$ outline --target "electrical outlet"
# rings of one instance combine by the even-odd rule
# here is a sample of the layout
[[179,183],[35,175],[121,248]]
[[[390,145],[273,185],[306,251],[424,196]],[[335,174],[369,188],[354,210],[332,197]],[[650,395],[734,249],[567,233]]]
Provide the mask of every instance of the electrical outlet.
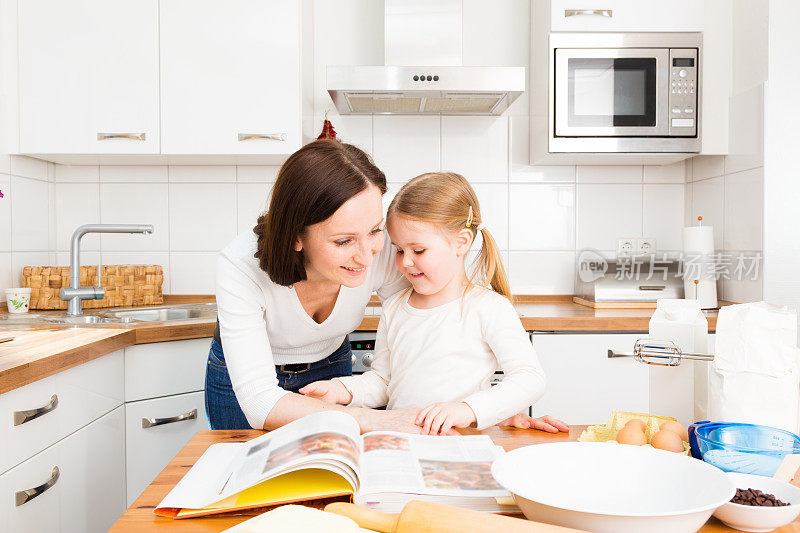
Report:
[[635,251],[636,255],[648,255],[656,253],[656,240],[652,238],[643,237],[636,240],[636,246]]
[[617,242],[617,256],[620,257],[627,256],[631,256],[635,251],[636,239],[632,238],[620,238]]

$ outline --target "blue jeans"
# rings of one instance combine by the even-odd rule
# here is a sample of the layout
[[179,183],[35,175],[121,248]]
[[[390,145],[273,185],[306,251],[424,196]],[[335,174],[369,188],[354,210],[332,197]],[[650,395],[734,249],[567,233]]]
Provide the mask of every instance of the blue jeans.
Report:
[[[222,346],[216,341],[212,340],[207,363],[205,383],[205,407],[211,429],[251,429],[235,395],[225,362]],[[275,367],[280,388],[293,392],[315,381],[352,375],[352,355],[349,339],[346,337],[342,345],[326,358],[311,364],[309,369],[302,372],[284,372]]]

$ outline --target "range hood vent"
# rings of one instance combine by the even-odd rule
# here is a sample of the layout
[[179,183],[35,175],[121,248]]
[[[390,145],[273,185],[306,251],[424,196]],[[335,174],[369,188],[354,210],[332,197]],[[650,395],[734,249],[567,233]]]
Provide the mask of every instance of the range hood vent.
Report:
[[385,0],[385,66],[327,66],[327,91],[340,114],[432,114],[455,115],[500,115],[525,91],[525,67],[461,66],[462,48],[461,22],[462,18],[462,0]]

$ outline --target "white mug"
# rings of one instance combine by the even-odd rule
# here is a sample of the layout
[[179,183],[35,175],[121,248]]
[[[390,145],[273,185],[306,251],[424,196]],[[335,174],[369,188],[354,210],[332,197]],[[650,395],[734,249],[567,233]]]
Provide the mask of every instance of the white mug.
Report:
[[28,312],[31,292],[31,288],[11,288],[5,289],[6,301],[9,314],[10,313],[24,313]]

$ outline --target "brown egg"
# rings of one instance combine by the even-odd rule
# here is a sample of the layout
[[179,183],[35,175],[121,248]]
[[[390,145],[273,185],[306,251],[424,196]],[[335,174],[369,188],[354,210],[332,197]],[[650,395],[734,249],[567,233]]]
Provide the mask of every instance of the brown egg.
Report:
[[626,444],[639,446],[648,443],[644,433],[634,426],[628,427],[626,426],[618,432],[616,439],[620,444]]
[[646,426],[645,422],[640,419],[631,419],[626,423],[624,427],[633,427],[637,428],[640,432],[645,432],[646,428]]
[[684,446],[680,436],[666,429],[662,429],[652,436],[651,445],[655,448],[679,453],[685,451]]
[[678,435],[684,442],[689,442],[688,432],[681,424],[675,421],[668,421],[660,424],[660,429],[670,431]]

